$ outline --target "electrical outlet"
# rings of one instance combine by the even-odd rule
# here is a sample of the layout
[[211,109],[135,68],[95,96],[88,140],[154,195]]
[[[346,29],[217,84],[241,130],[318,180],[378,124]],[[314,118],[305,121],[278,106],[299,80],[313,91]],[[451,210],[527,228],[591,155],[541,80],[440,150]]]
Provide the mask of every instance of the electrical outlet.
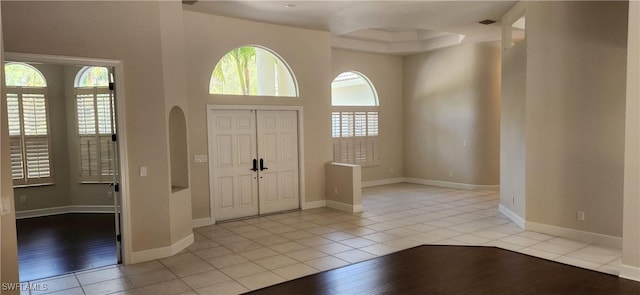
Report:
[[333,190],[334,195],[338,195],[338,188],[336,187],[334,187],[334,192]]
[[395,170],[392,168],[388,171],[390,171],[390,174],[394,174]]
[[27,196],[23,195],[21,196],[20,197],[20,203],[27,203]]
[[585,212],[583,211],[577,211],[576,219],[579,221],[585,221]]
[[454,175],[452,171],[450,171],[449,174],[450,177],[454,177],[452,176]]

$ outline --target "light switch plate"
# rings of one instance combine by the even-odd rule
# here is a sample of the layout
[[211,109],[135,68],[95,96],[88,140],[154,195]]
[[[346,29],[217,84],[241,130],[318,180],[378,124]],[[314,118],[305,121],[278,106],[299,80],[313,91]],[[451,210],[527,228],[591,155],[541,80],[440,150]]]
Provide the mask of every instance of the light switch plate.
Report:
[[208,159],[207,155],[194,155],[193,159],[194,163],[204,163],[208,162]]
[[11,213],[12,204],[11,203],[11,198],[10,198],[4,197],[6,198],[1,198],[0,203],[0,215],[6,215]]
[[139,169],[139,175],[144,177],[148,175],[147,167],[145,166],[140,166]]

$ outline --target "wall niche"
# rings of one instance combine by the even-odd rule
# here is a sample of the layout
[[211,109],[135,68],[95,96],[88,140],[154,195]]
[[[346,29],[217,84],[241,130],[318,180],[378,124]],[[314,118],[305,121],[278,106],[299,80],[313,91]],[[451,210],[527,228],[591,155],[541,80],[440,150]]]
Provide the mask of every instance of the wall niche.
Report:
[[180,107],[175,106],[170,110],[169,121],[170,160],[171,168],[171,182],[172,192],[174,192],[185,189],[189,187],[187,136],[186,121],[184,113]]

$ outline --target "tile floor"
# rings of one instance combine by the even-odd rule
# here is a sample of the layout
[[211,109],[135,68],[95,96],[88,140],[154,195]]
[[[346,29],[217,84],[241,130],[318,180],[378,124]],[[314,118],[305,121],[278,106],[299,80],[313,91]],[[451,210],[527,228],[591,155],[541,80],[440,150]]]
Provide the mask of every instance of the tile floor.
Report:
[[114,266],[31,282],[46,284],[47,292],[32,290],[31,294],[185,294],[236,294],[365,260],[422,244],[467,245],[483,245],[494,246],[572,265],[617,275],[621,251],[520,229],[497,211],[499,194],[495,191],[467,191],[408,184],[398,184],[363,189],[364,213],[352,214],[326,208],[313,209],[219,224],[195,229],[195,243],[180,253],[172,257],[128,266]]

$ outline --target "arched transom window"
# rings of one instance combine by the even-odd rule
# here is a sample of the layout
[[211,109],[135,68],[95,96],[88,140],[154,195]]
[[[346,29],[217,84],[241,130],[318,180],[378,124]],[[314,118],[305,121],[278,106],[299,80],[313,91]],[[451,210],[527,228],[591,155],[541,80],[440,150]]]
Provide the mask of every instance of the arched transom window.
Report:
[[367,77],[357,72],[350,71],[342,73],[335,78],[331,84],[332,92],[332,134],[333,140],[334,162],[357,164],[364,166],[372,166],[377,165],[379,161],[378,140],[378,120],[379,116],[378,109],[379,103],[377,94],[373,85]]
[[109,79],[110,75],[108,70],[106,67],[86,66],[80,70],[76,76],[74,83],[75,87],[108,87],[110,81]]
[[14,186],[26,186],[53,183],[53,178],[51,166],[52,159],[48,115],[47,86],[45,77],[38,69],[26,63],[10,62],[5,64],[5,74],[6,93],[12,175]]
[[210,94],[244,95],[247,96],[274,96],[295,97],[299,96],[297,84],[293,73],[285,61],[272,51],[262,47],[254,46],[243,46],[230,51],[221,58],[216,65],[212,73],[210,81],[209,90]]

